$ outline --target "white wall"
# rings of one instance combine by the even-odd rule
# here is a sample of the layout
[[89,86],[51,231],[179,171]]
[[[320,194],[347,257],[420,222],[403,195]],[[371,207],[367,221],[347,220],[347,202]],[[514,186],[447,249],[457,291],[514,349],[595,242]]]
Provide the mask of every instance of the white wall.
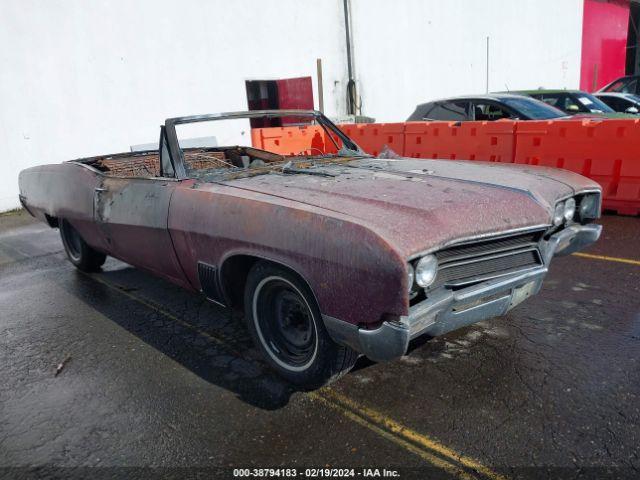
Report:
[[[342,0],[0,0],[0,140],[3,168],[0,177],[0,211],[18,206],[17,172],[29,166],[127,150],[130,145],[157,141],[159,125],[170,116],[246,109],[245,80],[311,75],[315,81],[315,59],[323,58],[325,109],[329,115],[344,115],[347,68]],[[485,91],[485,37],[491,36],[490,89],[550,87],[578,87],[583,0],[352,0],[355,69],[363,102],[363,113],[384,121],[403,121],[418,103],[438,97]]]
[[315,88],[316,57],[323,58],[325,110],[332,115],[345,110],[344,85],[346,78],[342,0],[180,0],[0,0],[0,140],[3,168],[0,177],[0,211],[18,206],[18,171],[33,165],[59,162],[74,158],[128,150],[130,145],[157,141],[160,123],[170,116],[240,110],[247,110],[245,80],[313,75]]
[[549,88],[579,88],[583,0],[351,0],[355,66],[364,114],[375,117],[377,121],[404,121],[413,111],[416,105],[434,99],[456,95],[486,93],[486,37],[490,36],[489,91],[498,91],[544,87]]

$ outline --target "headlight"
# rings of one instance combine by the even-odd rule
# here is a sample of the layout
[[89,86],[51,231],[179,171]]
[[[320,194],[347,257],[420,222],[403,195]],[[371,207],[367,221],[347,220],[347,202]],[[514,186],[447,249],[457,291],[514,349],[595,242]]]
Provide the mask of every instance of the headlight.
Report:
[[580,220],[596,219],[599,215],[598,207],[599,207],[599,194],[586,194],[580,201],[578,211]]
[[413,266],[409,263],[408,266],[408,291],[411,292],[413,288],[414,283],[415,273]]
[[438,261],[434,255],[428,255],[421,258],[417,263],[415,269],[415,280],[418,285],[424,288],[430,285],[435,279],[437,272]]
[[574,198],[571,198],[567,199],[564,205],[564,219],[568,222],[572,220],[575,214],[576,208],[576,203]]
[[558,226],[562,224],[564,219],[564,213],[565,209],[564,206],[564,202],[560,202],[556,205],[553,218],[553,225]]

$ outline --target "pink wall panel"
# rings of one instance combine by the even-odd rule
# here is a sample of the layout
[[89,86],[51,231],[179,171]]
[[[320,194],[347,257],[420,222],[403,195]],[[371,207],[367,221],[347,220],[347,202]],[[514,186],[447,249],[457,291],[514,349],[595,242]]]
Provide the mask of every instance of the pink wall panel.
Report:
[[[300,77],[296,78],[280,79],[276,81],[278,92],[278,109],[314,109],[312,82],[311,77]],[[282,126],[293,125],[303,123],[308,123],[309,117],[281,117]]]
[[583,21],[582,42],[581,77],[580,88],[587,91],[594,91],[625,74],[626,45],[629,16],[629,0],[585,0]]
[[290,78],[277,80],[279,104],[279,109],[314,109],[312,85],[312,81],[311,77],[300,77],[298,78]]

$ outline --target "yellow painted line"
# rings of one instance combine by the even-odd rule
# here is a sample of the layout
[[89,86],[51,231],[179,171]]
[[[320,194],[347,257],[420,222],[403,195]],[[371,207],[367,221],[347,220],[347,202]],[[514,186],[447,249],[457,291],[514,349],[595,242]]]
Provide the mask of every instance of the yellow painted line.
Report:
[[600,260],[620,263],[629,264],[633,265],[640,266],[640,260],[636,260],[624,258],[590,254],[584,253],[573,253],[574,256],[590,259]]
[[[472,458],[460,454],[423,434],[418,433],[382,414],[372,409],[362,405],[330,388],[326,388],[307,394],[312,398],[337,411],[347,418],[412,453],[438,468],[464,480],[473,480],[477,477],[465,471],[463,467],[470,469],[492,480],[509,480],[504,476],[500,475]],[[126,291],[114,284],[91,274],[84,274],[95,281],[147,307],[185,327],[233,351],[239,356],[243,356],[225,340],[200,330],[151,302],[143,298]]]
[[507,477],[498,474],[471,457],[465,456],[429,437],[419,433],[403,425],[383,414],[375,410],[365,406],[341,394],[330,388],[325,388],[320,391],[324,397],[330,399],[356,413],[373,423],[408,441],[412,442],[419,445],[425,449],[435,452],[442,456],[447,458],[479,473],[493,480],[506,480]]
[[427,462],[443,470],[452,475],[465,480],[472,480],[477,478],[456,465],[444,460],[393,434],[388,432],[357,414],[326,398],[320,393],[313,392],[307,395],[336,411],[350,420],[374,432],[378,435],[412,453],[417,455]]

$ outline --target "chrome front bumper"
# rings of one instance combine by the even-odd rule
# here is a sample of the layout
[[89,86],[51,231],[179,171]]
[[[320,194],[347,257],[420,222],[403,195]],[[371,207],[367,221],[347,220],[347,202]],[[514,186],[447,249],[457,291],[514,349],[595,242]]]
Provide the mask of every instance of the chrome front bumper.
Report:
[[541,251],[545,264],[555,255],[559,256],[571,254],[584,248],[594,243],[599,239],[602,229],[602,225],[591,224],[586,225],[572,225],[551,236],[547,242],[542,242]]
[[443,288],[429,294],[427,299],[411,307],[408,315],[395,321],[385,321],[375,330],[367,330],[328,316],[323,316],[326,327],[334,341],[351,347],[375,361],[389,361],[405,354],[410,340],[422,335],[437,336],[483,320],[503,315],[528,297],[536,294],[540,290],[549,262],[554,255],[564,255],[572,253],[596,241],[601,233],[601,225],[570,226],[553,235],[546,241],[541,242],[540,249],[545,265],[482,282],[466,288],[454,291]]

